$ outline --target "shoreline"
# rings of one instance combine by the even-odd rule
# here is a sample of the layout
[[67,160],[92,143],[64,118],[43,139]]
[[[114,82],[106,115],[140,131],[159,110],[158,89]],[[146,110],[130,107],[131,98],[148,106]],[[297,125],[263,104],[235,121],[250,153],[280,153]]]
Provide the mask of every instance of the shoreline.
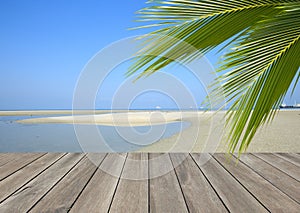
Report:
[[[120,110],[113,111],[109,110],[97,110],[95,115],[79,115],[86,110],[80,110],[76,116],[67,116],[25,119],[17,122],[30,123],[64,123],[73,124],[73,122],[80,124],[92,124],[112,126],[140,126],[161,124],[182,121],[191,122],[190,127],[168,138],[162,139],[137,151],[140,152],[226,152],[227,148],[220,138],[224,133],[223,130],[224,119],[224,110],[211,117],[216,112],[192,111],[189,110],[180,112],[155,110],[151,111],[142,111],[138,110],[129,112]],[[300,152],[300,110],[280,110],[270,125],[266,125],[260,128],[254,138],[247,151],[250,152]],[[61,112],[66,113],[66,110],[55,111],[51,110],[43,111],[4,111],[0,111],[0,117],[4,114],[7,116],[16,116],[25,115],[30,116],[32,112],[36,115],[57,115],[57,112]],[[72,113],[72,109],[67,112]]]
[[107,113],[92,115],[79,115],[51,117],[34,118],[19,120],[18,119],[17,123],[28,124],[43,124],[47,123],[68,124],[78,124],[93,125],[116,126],[146,126],[157,125],[181,121],[182,116],[182,112],[153,112],[147,111],[149,112],[126,112],[128,113],[123,112]]

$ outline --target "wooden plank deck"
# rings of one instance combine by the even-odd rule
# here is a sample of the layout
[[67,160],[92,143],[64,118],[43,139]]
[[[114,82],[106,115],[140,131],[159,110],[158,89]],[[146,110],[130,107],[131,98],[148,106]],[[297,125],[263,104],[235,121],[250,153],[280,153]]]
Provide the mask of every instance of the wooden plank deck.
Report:
[[166,154],[148,153],[26,153],[0,153],[0,212],[119,212],[228,212],[300,212],[300,155],[296,153],[269,153],[243,154],[240,161],[237,165],[235,155],[228,160],[224,154],[198,154],[176,153]]

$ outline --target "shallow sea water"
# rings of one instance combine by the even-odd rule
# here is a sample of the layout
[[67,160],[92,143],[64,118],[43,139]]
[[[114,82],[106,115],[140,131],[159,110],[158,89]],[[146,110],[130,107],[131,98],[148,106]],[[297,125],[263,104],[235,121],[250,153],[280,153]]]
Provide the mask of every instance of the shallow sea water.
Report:
[[[36,117],[42,117],[40,116],[0,116],[0,152],[94,152],[125,152],[134,151],[156,142],[161,139],[170,137],[175,134],[190,126],[190,122],[178,122],[161,125],[152,126],[128,127],[97,126],[102,139],[93,142],[96,148],[94,148],[85,144],[89,139],[88,135],[84,141],[81,136],[79,141],[74,126],[70,124],[22,124],[15,122],[18,120]],[[87,130],[93,126],[86,125],[82,125],[82,128],[87,129]]]

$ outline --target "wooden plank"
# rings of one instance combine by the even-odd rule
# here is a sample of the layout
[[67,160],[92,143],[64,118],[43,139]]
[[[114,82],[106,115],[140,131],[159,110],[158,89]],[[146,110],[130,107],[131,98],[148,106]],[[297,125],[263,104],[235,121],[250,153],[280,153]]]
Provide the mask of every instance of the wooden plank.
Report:
[[2,203],[0,205],[0,212],[26,212],[40,200],[52,187],[56,185],[67,172],[75,166],[78,161],[83,157],[83,154],[76,153],[72,153],[65,156],[57,162],[36,178],[31,181],[22,187]]
[[115,195],[109,212],[123,213],[132,212],[148,212],[148,157],[147,153],[129,153],[125,163],[123,172]]
[[188,212],[187,206],[186,206],[184,198],[179,185],[175,172],[168,154],[149,154],[149,165],[150,187],[150,212]]
[[44,156],[40,158],[28,165],[22,169],[19,170],[12,175],[5,179],[0,182],[0,203],[10,195],[20,188],[21,186],[25,184],[31,180],[40,173],[42,172],[48,167],[55,162],[61,157],[65,154],[61,153],[49,153]]
[[1,160],[7,157],[8,157],[8,155],[12,154],[10,153],[4,152],[0,152],[0,163],[1,161]]
[[190,212],[213,212],[211,213],[220,212],[228,212],[215,192],[206,179],[193,160],[190,155],[179,153],[170,154],[171,159],[175,168],[178,178]]
[[294,153],[276,153],[274,154],[296,165],[300,167],[300,155],[298,155]]
[[300,167],[297,166],[285,160],[270,153],[260,153],[258,154],[253,154],[256,156],[270,164],[275,167],[284,172],[290,176],[298,180],[300,180]]
[[283,192],[299,203],[300,201],[300,192],[299,194],[300,185],[299,181],[298,181],[291,177],[287,175],[281,171],[267,163],[255,156],[250,154],[241,155],[241,156],[240,160],[250,167],[256,172],[266,179]]
[[231,212],[267,212],[267,210],[237,181],[215,160],[208,154],[204,153],[202,154],[192,154],[192,156],[196,162],[210,182],[215,189],[218,194],[229,210]]
[[109,153],[102,163],[91,180],[81,194],[69,212],[87,212],[91,213],[96,212],[107,212],[111,203],[123,167],[127,154]]
[[18,170],[24,167],[37,159],[42,156],[46,154],[44,153],[30,153],[22,154],[18,153],[14,153],[9,156],[13,158],[15,158],[0,167],[0,181],[12,174]]
[[[13,153],[1,153],[0,156],[0,167],[4,165],[10,161],[15,159],[15,158],[19,156],[19,154]],[[24,156],[24,153],[23,154]]]
[[237,165],[234,157],[229,163],[224,154],[214,154],[214,156],[218,161],[220,163],[242,184],[271,212],[295,212],[299,211],[300,207],[297,203],[266,180],[241,162],[240,161]]
[[[22,158],[26,158],[34,154],[35,154],[37,153],[1,153],[0,156],[0,168],[7,163],[11,161],[15,161]],[[39,153],[37,154],[42,154],[43,153]]]
[[[66,175],[54,188],[33,207],[29,212],[67,212],[71,207],[90,179],[96,170],[100,163],[104,158],[106,154],[99,154],[91,153],[78,163],[75,168]],[[92,163],[88,157],[94,158]]]
[[17,160],[26,158],[34,154],[46,154],[44,153],[1,153],[0,156],[0,167],[7,163],[11,161],[15,161]]

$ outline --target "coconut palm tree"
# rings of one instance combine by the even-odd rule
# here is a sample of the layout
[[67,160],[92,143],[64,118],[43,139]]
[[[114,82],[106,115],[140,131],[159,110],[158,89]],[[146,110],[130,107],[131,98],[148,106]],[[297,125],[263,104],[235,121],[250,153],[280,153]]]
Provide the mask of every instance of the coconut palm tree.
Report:
[[[300,59],[300,0],[194,0],[170,0],[168,1],[149,1],[151,5],[137,12],[139,21],[146,22],[140,28],[149,27],[154,30],[143,36],[145,45],[127,74],[131,74],[143,69],[141,76],[148,75],[172,63],[176,59],[187,62],[198,59],[204,54],[216,48],[225,52],[217,70],[221,76],[215,80],[221,82],[222,88],[213,84],[213,92],[217,99],[219,95],[218,91],[222,89],[228,102],[230,103],[230,107],[226,115],[227,119],[226,123],[229,130],[227,139],[229,152],[234,152],[237,148],[240,153],[246,150],[259,127],[269,122],[273,119],[289,88],[293,82],[298,82],[300,75],[299,71]],[[171,42],[172,37],[189,44],[195,47],[195,51],[187,51],[177,42]]]

